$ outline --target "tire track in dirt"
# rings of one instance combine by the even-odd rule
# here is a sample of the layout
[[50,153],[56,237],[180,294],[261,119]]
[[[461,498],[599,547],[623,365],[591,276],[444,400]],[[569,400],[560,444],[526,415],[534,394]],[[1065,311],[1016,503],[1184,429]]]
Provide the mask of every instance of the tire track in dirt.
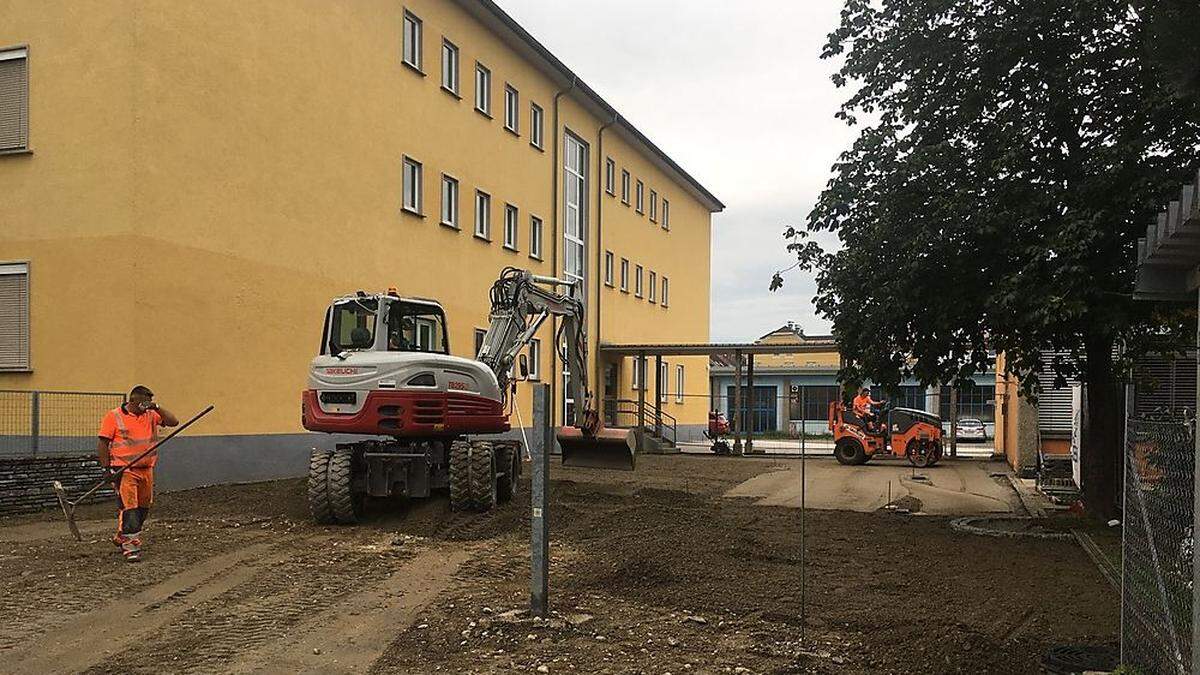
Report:
[[273,643],[260,650],[243,655],[225,668],[225,672],[242,674],[268,672],[311,673],[365,672],[384,652],[399,632],[409,627],[420,611],[436,598],[450,584],[458,570],[473,554],[465,549],[434,548],[421,551],[383,582],[344,599],[288,634],[285,640]]

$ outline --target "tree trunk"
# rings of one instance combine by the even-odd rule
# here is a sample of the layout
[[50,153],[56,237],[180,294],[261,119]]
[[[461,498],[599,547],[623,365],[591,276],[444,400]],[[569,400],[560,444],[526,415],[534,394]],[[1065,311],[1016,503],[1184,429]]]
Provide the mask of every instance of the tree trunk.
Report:
[[1091,517],[1107,521],[1118,514],[1121,491],[1120,479],[1124,448],[1123,438],[1124,422],[1123,390],[1115,376],[1112,357],[1113,337],[1105,336],[1089,336],[1085,341],[1087,365],[1084,374],[1086,381],[1086,419],[1082,429],[1081,450],[1081,489],[1084,506]]

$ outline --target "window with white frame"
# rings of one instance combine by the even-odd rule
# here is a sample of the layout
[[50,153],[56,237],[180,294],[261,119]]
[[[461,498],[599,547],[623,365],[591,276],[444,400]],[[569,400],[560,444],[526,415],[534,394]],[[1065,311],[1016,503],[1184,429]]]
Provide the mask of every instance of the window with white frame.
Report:
[[422,164],[406,156],[403,163],[403,209],[416,214],[422,214],[421,188],[422,180]]
[[656,384],[658,391],[658,399],[660,403],[664,403],[668,401],[669,387],[669,364],[665,361],[660,362],[658,382]]
[[490,70],[478,62],[476,63],[475,84],[475,109],[486,115],[490,116],[490,104],[491,98],[490,94],[491,74]]
[[636,180],[635,197],[635,209],[637,213],[642,214],[644,213],[644,193],[645,193],[643,180]]
[[635,270],[635,296],[639,298],[643,296],[643,265],[636,265]]
[[585,248],[584,243],[587,231],[587,163],[588,148],[584,143],[572,134],[566,133],[564,143],[563,188],[564,220],[563,237],[564,263],[563,272],[568,279],[583,280],[585,267]]
[[611,158],[606,158],[605,175],[605,190],[610,195],[615,195],[616,169],[614,160]]
[[646,359],[635,356],[632,357],[633,361],[631,388],[637,390],[641,388],[645,373]]
[[656,303],[657,299],[657,274],[653,271],[649,271],[648,278],[648,299],[650,303]]
[[651,222],[657,222],[658,210],[658,196],[655,190],[651,189],[650,192],[650,197],[649,218]]
[[539,149],[543,149],[544,129],[544,113],[541,107],[535,103],[531,103],[530,114],[530,144]]
[[443,174],[442,179],[441,204],[441,224],[457,229],[459,228],[459,182],[453,177]]
[[458,47],[448,40],[443,38],[442,53],[442,87],[457,96],[459,93],[459,82],[460,78],[459,69],[459,51]]
[[28,92],[28,64],[27,49],[23,48],[0,50],[0,151],[21,151],[28,150],[28,119],[29,115]]
[[605,284],[611,287],[614,285],[614,255],[612,251],[606,251],[605,254],[604,279]]
[[490,195],[477,189],[475,200],[475,236],[484,239],[490,240]]
[[684,403],[684,392],[685,370],[683,365],[677,363],[676,368],[675,397],[676,403]]
[[0,263],[0,371],[30,371],[30,328],[29,267],[28,263]]
[[530,232],[529,257],[540,260],[542,259],[543,236],[543,222],[541,218],[531,215],[530,220]]
[[620,282],[619,287],[622,292],[628,292],[629,288],[629,260],[622,257],[620,265]]
[[665,308],[669,305],[669,279],[664,275],[662,278],[661,306]]
[[668,200],[664,197],[662,200],[662,220],[661,225],[664,230],[670,230],[670,205]]
[[528,348],[529,376],[529,380],[540,380],[541,346],[540,339],[535,338],[530,341]]
[[519,92],[511,85],[505,85],[505,128],[515,133],[519,133]]
[[517,245],[519,214],[517,207],[510,204],[505,204],[504,231],[504,238],[503,247],[514,251],[517,250]]
[[420,71],[422,67],[422,21],[409,11],[405,10],[403,17],[403,62]]
[[630,184],[631,178],[630,173],[626,170],[622,170],[621,175],[621,200],[624,205],[628,206],[630,203]]

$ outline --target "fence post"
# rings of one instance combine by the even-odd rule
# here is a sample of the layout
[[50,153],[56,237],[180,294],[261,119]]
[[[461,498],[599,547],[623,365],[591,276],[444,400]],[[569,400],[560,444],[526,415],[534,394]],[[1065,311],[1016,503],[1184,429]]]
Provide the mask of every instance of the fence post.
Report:
[[31,404],[30,408],[31,412],[30,426],[31,454],[36,455],[39,449],[40,423],[40,400],[38,391],[31,391]]
[[551,410],[552,400],[549,384],[542,384],[534,387],[535,401],[535,410],[540,408],[544,413],[535,425],[535,435],[541,432],[542,444],[533,450],[531,460],[531,584],[530,607],[532,616],[545,617],[548,609],[549,525],[548,500],[550,460],[549,455],[554,443],[553,426],[547,413]]

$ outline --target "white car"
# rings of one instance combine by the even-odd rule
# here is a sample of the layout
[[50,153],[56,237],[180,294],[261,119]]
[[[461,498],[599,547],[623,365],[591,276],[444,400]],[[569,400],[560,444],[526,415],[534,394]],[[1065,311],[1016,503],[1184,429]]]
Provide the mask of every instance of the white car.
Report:
[[959,440],[987,442],[987,437],[986,427],[982,421],[974,418],[963,418],[958,420],[957,427],[957,437]]

